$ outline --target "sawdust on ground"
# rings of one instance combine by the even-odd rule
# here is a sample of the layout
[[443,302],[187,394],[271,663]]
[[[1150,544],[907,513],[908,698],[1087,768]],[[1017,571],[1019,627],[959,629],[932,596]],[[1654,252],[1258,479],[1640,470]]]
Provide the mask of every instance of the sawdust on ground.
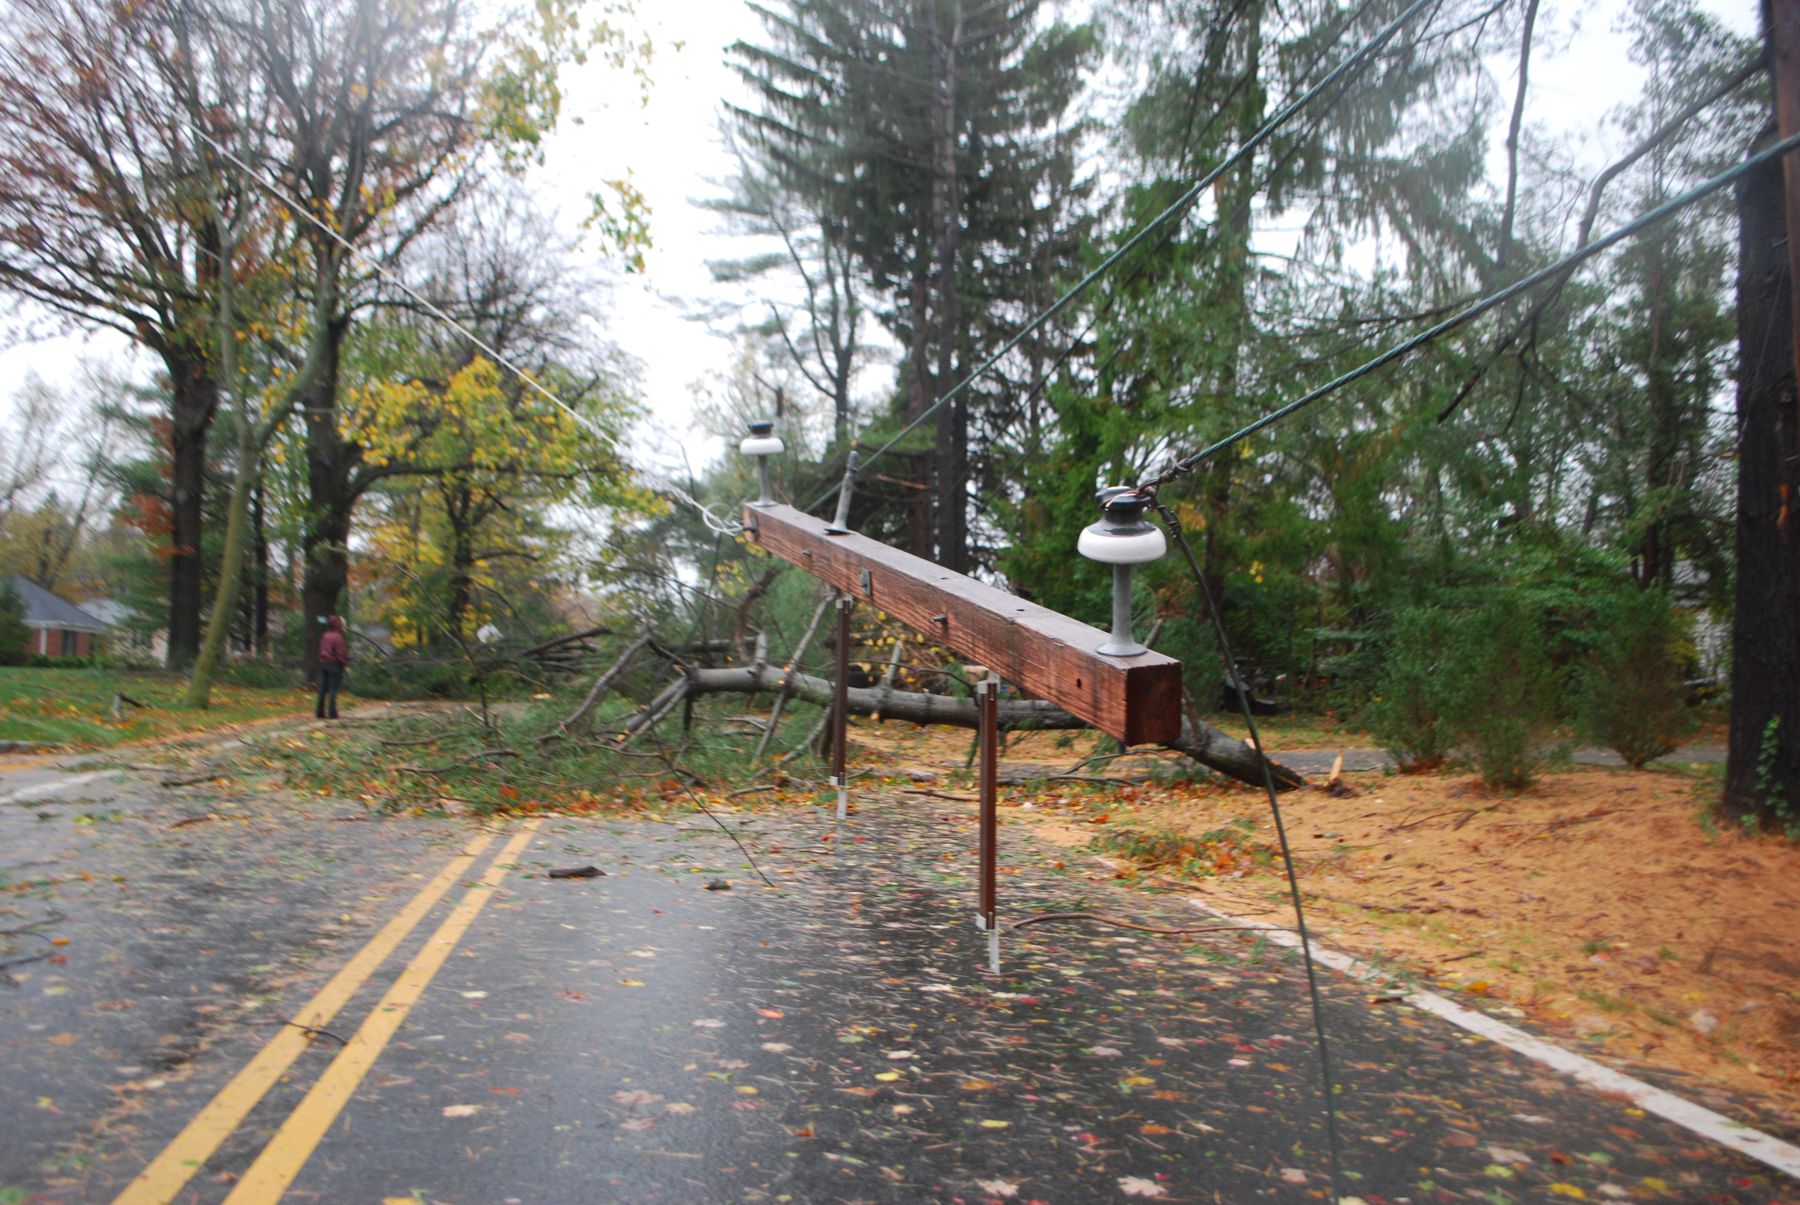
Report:
[[[1492,792],[1471,774],[1345,774],[1352,795],[1337,796],[1315,787],[1282,795],[1283,813],[1315,941],[1383,963],[1419,983],[1508,1019],[1707,1104],[1791,1135],[1800,1131],[1800,844],[1731,832],[1708,819],[1719,778],[1693,767],[1646,770],[1580,767],[1546,775],[1522,795]],[[1001,789],[1003,860],[1005,825],[1029,821],[1039,835],[1073,849],[1105,849],[1126,877],[1197,893],[1209,905],[1247,919],[1291,925],[1292,911],[1266,799],[1260,792],[1220,780],[1168,783],[1169,758],[1152,754],[1081,771],[1128,782],[1026,777],[1069,770],[1095,739],[1027,733],[1011,737],[1002,761]],[[970,794],[968,783],[953,780],[971,753],[970,734],[863,724],[853,732],[856,760],[883,773],[912,772],[921,791]],[[1142,848],[1151,836],[1183,837],[1192,858]]]

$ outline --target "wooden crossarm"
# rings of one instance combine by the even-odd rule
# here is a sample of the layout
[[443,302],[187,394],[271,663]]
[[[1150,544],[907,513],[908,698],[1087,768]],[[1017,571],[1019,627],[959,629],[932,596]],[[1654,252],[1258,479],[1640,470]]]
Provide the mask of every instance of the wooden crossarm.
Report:
[[748,537],[768,552],[803,569],[851,597],[875,607],[1040,698],[1047,699],[1129,745],[1179,740],[1181,729],[1180,662],[1152,651],[1130,657],[1110,657],[1093,651],[1108,640],[1108,633],[857,533],[828,534],[826,522],[784,504],[745,507],[744,520]]

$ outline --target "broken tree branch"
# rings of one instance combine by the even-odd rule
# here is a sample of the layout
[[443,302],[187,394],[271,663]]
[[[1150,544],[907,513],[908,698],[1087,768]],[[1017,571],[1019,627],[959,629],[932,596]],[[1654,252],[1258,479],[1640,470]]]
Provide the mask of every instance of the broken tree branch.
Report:
[[[800,665],[816,633],[823,615],[836,592],[827,588],[824,593],[793,653],[784,667],[784,675],[791,672]],[[784,686],[772,708],[764,734],[753,755],[753,760],[760,760],[779,726],[780,716],[792,694]]]
[[[618,737],[618,744],[627,743],[653,726],[677,704],[702,692],[694,692],[692,688],[693,674],[718,671],[688,670],[674,680],[647,704],[628,720]],[[760,672],[768,672],[765,665]]]
[[538,656],[566,645],[587,640],[595,636],[612,634],[612,629],[604,626],[597,626],[581,631],[558,637],[523,650],[517,655],[521,658]]
[[647,629],[637,637],[621,654],[611,667],[598,678],[574,711],[558,723],[556,729],[537,738],[539,744],[566,736],[585,725],[601,698],[634,657],[651,641],[651,634]]

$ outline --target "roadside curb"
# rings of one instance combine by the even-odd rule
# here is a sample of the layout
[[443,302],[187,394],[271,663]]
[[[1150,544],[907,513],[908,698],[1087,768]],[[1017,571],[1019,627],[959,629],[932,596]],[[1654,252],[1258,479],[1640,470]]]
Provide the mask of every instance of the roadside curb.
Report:
[[[1406,994],[1404,1003],[1539,1063],[1597,1091],[1620,1096],[1640,1108],[1707,1139],[1737,1151],[1791,1177],[1800,1178],[1800,1148],[1588,1058],[1433,992],[1419,989]],[[1310,950],[1313,961],[1362,982],[1387,982],[1390,973],[1312,941]],[[1301,944],[1298,934],[1285,929],[1259,929],[1259,938],[1297,951]],[[1249,928],[1253,923],[1187,896],[1188,904],[1212,918]]]

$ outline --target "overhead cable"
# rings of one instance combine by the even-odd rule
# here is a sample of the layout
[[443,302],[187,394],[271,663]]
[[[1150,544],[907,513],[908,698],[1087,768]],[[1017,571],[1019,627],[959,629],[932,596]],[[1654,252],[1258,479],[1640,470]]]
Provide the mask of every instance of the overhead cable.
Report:
[[[1134,264],[1122,283],[1114,286],[1072,340],[1015,404],[1027,407],[1045,391],[1053,377],[1086,345],[1087,339],[1113,306],[1143,277],[1154,259],[1182,229],[1179,220],[1170,220],[1154,246]],[[1251,190],[1231,216],[1235,220],[1247,214],[1254,198],[1287,166],[1299,148],[1298,142],[1267,170],[1263,186]],[[1131,344],[1130,337],[1120,340],[1112,352],[1092,370],[1097,382]],[[1190,116],[1180,149],[1178,174],[1185,174],[1193,134],[1190,104]],[[1229,104],[1253,76],[1254,68],[1238,75],[1229,88],[1222,104]],[[1378,0],[1364,0],[1339,29],[1339,33],[1357,23]],[[1040,449],[1046,428],[1038,428],[1030,446],[1022,454],[1022,459],[1032,459]],[[1311,74],[1330,48],[1327,44],[1299,74],[1301,78]],[[1201,131],[1202,137],[1211,131],[1225,111],[1222,107],[1210,117]],[[1316,129],[1331,112],[1330,106],[1312,117],[1311,129]],[[1213,225],[1224,225],[1224,215],[1217,215]],[[1198,77],[1192,99],[1197,101]]]
[[1261,780],[1271,812],[1295,918],[1313,1020],[1321,1073],[1333,1202],[1342,1202],[1344,1181],[1342,1143],[1336,1101],[1336,1077],[1323,1010],[1323,996],[1296,867],[1269,760],[1250,703],[1250,693],[1225,630],[1219,604],[1207,582],[1174,509],[1158,498],[1151,501],[1181,552],[1201,598],[1230,683],[1261,772]]
[[722,535],[736,535],[742,526],[717,515],[686,490],[661,475],[632,464],[625,455],[617,436],[574,408],[530,373],[464,324],[405,283],[341,235],[307,207],[262,177],[254,168],[200,128],[194,126],[193,133],[244,174],[246,179],[308,222],[384,282],[401,292],[428,314],[452,328],[492,360],[569,417],[578,426],[605,445],[606,449],[645,481],[652,490],[668,495],[698,511],[709,530]]
[[1774,144],[1554,262],[1474,302],[1453,315],[1221,439],[1174,463],[1153,478],[1139,483],[1140,488],[1152,489],[1189,472],[1195,467],[1245,439],[1416,350],[1669,217],[1713,193],[1747,173],[1800,147],[1800,134],[1795,134]]
[[[957,397],[1042,326],[1062,312],[1163,225],[1179,216],[1227,171],[1236,166],[1319,95],[1382,48],[1423,9],[1442,0],[1413,0],[1412,4],[1362,46],[1342,60],[1320,80],[1273,115],[1224,160],[1124,242],[1056,300],[1012,336],[1000,348],[938,398],[863,462],[864,469],[890,450],[951,400]],[[805,509],[812,512],[835,496],[840,486],[833,485]]]

